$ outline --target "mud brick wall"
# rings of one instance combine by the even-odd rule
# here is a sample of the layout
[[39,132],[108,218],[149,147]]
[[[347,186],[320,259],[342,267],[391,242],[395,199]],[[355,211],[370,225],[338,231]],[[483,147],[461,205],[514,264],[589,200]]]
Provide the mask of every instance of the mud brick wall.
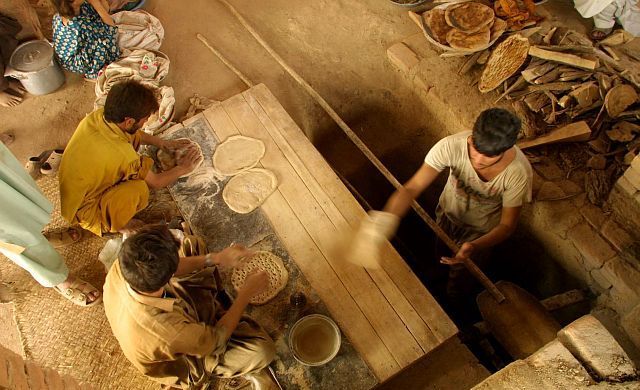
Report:
[[86,384],[80,384],[73,378],[68,375],[62,375],[50,368],[43,368],[31,361],[26,361],[20,356],[4,347],[0,346],[0,388],[4,389],[35,390],[90,390],[94,388]]
[[[619,323],[637,346],[640,347],[640,239],[636,236],[640,230],[640,181],[632,181],[640,177],[640,158],[635,158],[634,163],[616,185],[606,205],[602,208],[592,205],[583,194],[570,200],[554,201],[535,201],[524,215],[523,222],[548,253],[552,255],[568,272],[582,281],[598,296],[598,306],[610,308],[618,314]],[[563,180],[558,167],[534,164],[535,175],[534,190],[549,182],[556,184],[561,189],[567,188],[567,192],[574,192],[567,180]]]

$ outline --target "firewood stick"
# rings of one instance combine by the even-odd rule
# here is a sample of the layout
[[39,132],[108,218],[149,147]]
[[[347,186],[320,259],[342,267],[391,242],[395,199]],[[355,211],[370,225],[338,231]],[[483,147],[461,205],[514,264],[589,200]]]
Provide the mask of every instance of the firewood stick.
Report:
[[570,65],[581,68],[590,70],[594,70],[597,64],[596,61],[589,60],[575,55],[564,53],[551,51],[542,49],[536,46],[532,46],[529,50],[529,55],[540,58],[553,61]]
[[[318,92],[310,85],[293,69],[286,63],[278,53],[274,51],[271,47],[255,30],[237,10],[226,0],[218,0],[223,3],[243,26],[263,47],[314,99],[338,125],[351,140],[388,181],[397,189],[403,186],[350,128]],[[411,206],[422,219],[447,246],[456,254],[459,249],[457,243],[453,241],[416,201],[413,201]],[[464,264],[469,271],[491,294],[497,302],[502,303],[506,298],[495,285],[480,269],[471,259],[465,259]]]

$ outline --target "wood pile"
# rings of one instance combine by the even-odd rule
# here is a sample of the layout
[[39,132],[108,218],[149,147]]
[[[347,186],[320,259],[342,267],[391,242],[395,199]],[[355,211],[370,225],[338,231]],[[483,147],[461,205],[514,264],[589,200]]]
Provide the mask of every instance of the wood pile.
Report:
[[[590,171],[585,174],[585,190],[593,203],[600,204],[606,198],[612,184],[640,151],[640,54],[620,46],[632,39],[628,34],[620,30],[605,40],[595,45],[583,34],[560,27],[543,31],[537,27],[510,36],[498,44],[489,56],[477,85],[482,93],[495,89],[500,94],[496,102],[505,99],[511,102],[515,111],[523,121],[520,144],[531,148],[553,142],[585,142],[583,148],[588,157],[584,168]],[[464,63],[459,73],[465,73],[479,62],[480,54]],[[524,59],[522,54],[526,47],[527,53]]]

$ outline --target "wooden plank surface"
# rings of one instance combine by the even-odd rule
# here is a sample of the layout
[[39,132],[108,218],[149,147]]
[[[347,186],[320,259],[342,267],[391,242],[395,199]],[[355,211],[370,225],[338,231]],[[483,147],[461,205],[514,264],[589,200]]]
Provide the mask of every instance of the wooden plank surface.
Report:
[[401,366],[405,366],[422,356],[423,351],[372,279],[363,268],[346,262],[336,257],[333,251],[337,230],[313,195],[313,191],[308,188],[267,132],[242,95],[237,95],[221,103],[242,135],[262,140],[266,147],[265,155],[261,161],[262,165],[276,173],[279,181],[278,189],[301,222],[328,262],[345,286],[396,360]]
[[[382,381],[399,371],[401,367],[391,354],[370,324],[335,273],[327,263],[321,252],[306,231],[281,194],[280,190],[276,190],[261,207],[272,223],[280,238],[295,261],[311,285],[332,313],[350,313],[346,316],[342,315],[334,317],[343,331],[370,367],[378,379]],[[221,104],[204,111],[205,117],[219,139],[223,140],[232,135],[240,134]]]
[[[264,110],[255,97],[251,94],[251,89],[242,94],[251,108],[286,158],[309,189],[327,216],[338,231],[343,231],[351,225],[345,218],[332,201],[304,163]],[[391,306],[406,325],[423,350],[427,352],[439,344],[439,341],[424,321],[413,308],[410,303],[391,279],[384,269],[367,271],[375,283],[389,302]],[[318,171],[317,166],[314,170]]]
[[[364,216],[365,212],[319,152],[310,142],[269,90],[264,84],[260,84],[245,92],[245,97],[249,95],[255,98],[274,124],[308,168],[321,187],[351,226],[356,226]],[[415,310],[424,320],[439,342],[443,342],[457,333],[457,328],[406,263],[391,245],[387,245],[383,254],[384,262],[382,262],[383,268],[410,302]],[[439,344],[433,344],[432,348]]]
[[219,140],[238,134],[259,139],[265,143],[266,152],[261,162],[262,166],[273,171],[279,179],[279,188],[263,204],[262,209],[290,254],[358,352],[367,363],[378,379],[383,380],[405,367],[457,333],[457,328],[390,244],[385,247],[383,269],[368,270],[343,261],[334,251],[334,241],[337,233],[350,226],[356,226],[365,214],[363,209],[267,88],[260,84],[207,110],[203,114]]

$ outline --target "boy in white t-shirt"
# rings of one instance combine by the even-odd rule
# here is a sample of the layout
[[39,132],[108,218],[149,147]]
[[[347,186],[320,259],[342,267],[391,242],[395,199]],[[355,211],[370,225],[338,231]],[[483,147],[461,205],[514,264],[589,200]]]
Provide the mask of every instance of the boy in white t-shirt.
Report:
[[370,218],[364,221],[359,234],[370,234],[371,242],[382,243],[381,237],[388,239],[394,235],[400,220],[408,211],[413,201],[434,182],[438,175],[446,168],[450,169],[448,180],[440,197],[436,212],[438,223],[449,236],[460,245],[459,251],[452,258],[442,258],[442,263],[451,265],[450,280],[453,274],[464,273],[462,259],[468,256],[477,261],[488,249],[505,240],[515,231],[523,204],[531,200],[532,169],[526,157],[515,144],[522,122],[513,114],[503,109],[494,108],[482,112],[477,119],[472,132],[467,131],[446,137],[438,142],[428,153],[422,166],[404,186],[397,190],[389,199],[383,211],[370,211]]

